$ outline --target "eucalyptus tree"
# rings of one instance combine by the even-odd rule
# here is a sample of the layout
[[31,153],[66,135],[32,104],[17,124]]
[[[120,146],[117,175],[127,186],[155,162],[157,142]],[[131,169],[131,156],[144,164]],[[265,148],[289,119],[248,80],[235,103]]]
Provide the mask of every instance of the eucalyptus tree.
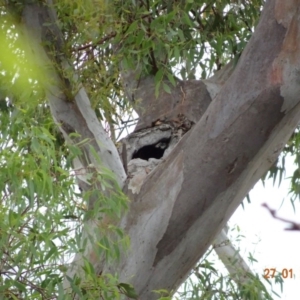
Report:
[[[299,66],[297,1],[215,1],[179,1],[150,0],[130,1],[80,0],[7,1],[1,7],[1,41],[4,47],[1,57],[1,135],[2,195],[1,269],[3,285],[1,292],[13,299],[28,297],[65,299],[74,297],[116,299],[122,294],[128,298],[155,299],[166,290],[173,293],[200,259],[254,184],[273,166],[282,150],[297,153],[297,126],[300,116],[298,99],[299,89],[297,75]],[[139,117],[134,131],[121,141],[119,135],[134,122],[133,108]],[[73,263],[60,262],[57,266],[57,260],[68,252],[76,253]],[[71,220],[75,232],[69,236]],[[205,297],[218,297],[215,291]],[[284,148],[294,131],[289,147]],[[227,299],[240,297],[231,293]],[[247,290],[241,297],[247,297]]]

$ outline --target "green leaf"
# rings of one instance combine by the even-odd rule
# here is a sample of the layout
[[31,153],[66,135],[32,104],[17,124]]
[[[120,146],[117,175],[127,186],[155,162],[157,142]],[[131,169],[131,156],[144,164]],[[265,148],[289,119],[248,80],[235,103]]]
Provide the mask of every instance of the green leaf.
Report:
[[50,259],[51,256],[53,256],[53,254],[57,252],[57,248],[55,244],[53,243],[52,242],[52,246],[50,250],[46,255],[44,258],[45,262],[46,261],[49,259]]
[[9,225],[12,227],[14,227],[19,221],[20,216],[15,212],[13,210],[9,210],[9,214],[8,217],[9,221]]
[[172,75],[174,74],[168,73],[167,72],[167,76],[171,84],[175,87],[176,85],[176,81],[174,76]]
[[155,75],[155,84],[157,84],[161,82],[163,78],[164,73],[163,69],[159,69]]
[[89,275],[95,275],[96,273],[94,267],[88,260],[84,259],[84,264],[83,268],[86,274]]
[[138,26],[138,21],[135,21],[131,24],[130,25],[127,31],[125,32],[128,34],[132,32],[136,31],[136,30]]
[[118,286],[121,292],[125,294],[125,295],[131,299],[138,299],[138,296],[132,285],[124,283],[119,283]]
[[19,282],[20,281],[14,281],[14,284],[19,291],[22,292],[26,292],[26,288],[24,284]]
[[169,86],[165,83],[163,83],[163,87],[164,91],[170,94],[171,94],[171,90]]

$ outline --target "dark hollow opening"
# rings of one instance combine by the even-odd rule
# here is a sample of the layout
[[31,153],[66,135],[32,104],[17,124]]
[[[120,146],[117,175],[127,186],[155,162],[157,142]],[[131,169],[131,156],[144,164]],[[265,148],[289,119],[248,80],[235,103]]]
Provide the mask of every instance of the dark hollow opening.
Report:
[[165,151],[168,147],[170,140],[170,139],[165,138],[163,139],[162,139],[156,143],[151,145],[147,145],[134,152],[132,159],[139,158],[145,160],[149,160],[149,158],[154,158],[158,159],[162,158],[163,155]]

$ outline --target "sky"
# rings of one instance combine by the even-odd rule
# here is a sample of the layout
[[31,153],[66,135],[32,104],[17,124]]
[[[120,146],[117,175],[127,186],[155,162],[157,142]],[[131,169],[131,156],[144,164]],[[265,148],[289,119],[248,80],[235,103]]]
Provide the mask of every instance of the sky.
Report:
[[[273,218],[267,209],[261,206],[263,203],[267,203],[269,207],[276,210],[278,216],[300,223],[300,207],[299,200],[294,201],[295,209],[295,213],[290,200],[290,196],[288,195],[290,182],[289,178],[295,169],[292,156],[286,159],[286,171],[285,178],[278,188],[278,181],[273,186],[273,180],[266,180],[264,187],[260,180],[251,191],[250,196],[251,203],[244,202],[244,208],[239,207],[230,220],[230,226],[238,225],[240,229],[239,234],[246,236],[239,243],[242,255],[246,261],[250,251],[258,262],[250,266],[253,271],[263,275],[265,269],[275,268],[280,272],[284,269],[292,270],[294,278],[289,278],[283,279],[283,292],[281,292],[279,284],[275,290],[282,298],[273,297],[276,299],[292,300],[299,299],[300,291],[300,231],[287,231],[284,230],[290,225]],[[273,283],[273,287],[276,287],[274,279],[270,279]]]

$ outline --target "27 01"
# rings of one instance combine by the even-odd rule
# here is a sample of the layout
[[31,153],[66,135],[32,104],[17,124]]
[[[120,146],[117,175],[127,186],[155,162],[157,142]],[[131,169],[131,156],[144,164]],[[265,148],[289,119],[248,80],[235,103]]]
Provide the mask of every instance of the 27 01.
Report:
[[[268,279],[270,278],[274,278],[277,272],[276,268],[268,268],[264,269],[264,278]],[[283,278],[293,278],[293,269],[287,269],[285,268],[280,271],[282,272],[278,274]]]

